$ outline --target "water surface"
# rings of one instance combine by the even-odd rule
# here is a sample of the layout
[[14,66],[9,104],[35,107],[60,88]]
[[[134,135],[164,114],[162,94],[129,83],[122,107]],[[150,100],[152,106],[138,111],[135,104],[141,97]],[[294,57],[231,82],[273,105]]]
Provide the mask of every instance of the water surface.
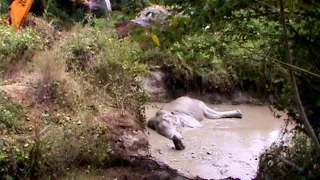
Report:
[[[180,151],[174,150],[172,141],[158,134],[151,129],[147,129],[148,139],[151,146],[151,150],[152,156],[178,170],[183,174],[189,177],[200,176],[200,177],[210,179],[210,178],[217,179],[229,177],[237,177],[243,179],[250,179],[254,178],[258,167],[259,155],[261,153],[275,141],[277,140],[281,132],[281,127],[284,126],[284,120],[275,118],[270,110],[267,106],[230,105],[213,105],[218,111],[227,110],[240,109],[243,114],[243,119],[232,119],[234,118],[210,120],[208,119],[202,121],[204,128],[189,129],[185,129],[181,132],[187,149]],[[146,109],[146,113],[147,119],[155,115],[162,103],[156,103]]]

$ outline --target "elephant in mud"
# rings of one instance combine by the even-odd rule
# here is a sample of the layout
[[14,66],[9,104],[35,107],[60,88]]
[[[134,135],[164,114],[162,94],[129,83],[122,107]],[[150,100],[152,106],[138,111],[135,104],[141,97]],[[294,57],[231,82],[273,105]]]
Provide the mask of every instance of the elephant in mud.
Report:
[[228,118],[242,118],[242,114],[240,110],[235,110],[220,112],[216,111],[209,107],[202,101],[185,96],[183,96],[163,105],[156,115],[149,119],[147,124],[149,128],[153,129],[158,133],[174,141],[175,149],[180,150],[186,149],[185,148],[182,142],[182,136],[177,130],[177,128],[189,127],[190,128],[199,128],[203,126],[200,122],[205,118],[211,119]]

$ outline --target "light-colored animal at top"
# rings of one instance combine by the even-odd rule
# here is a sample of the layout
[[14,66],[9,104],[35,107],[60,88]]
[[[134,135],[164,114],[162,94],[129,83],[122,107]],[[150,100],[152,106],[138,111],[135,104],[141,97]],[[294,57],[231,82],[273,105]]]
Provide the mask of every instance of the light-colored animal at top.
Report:
[[85,0],[84,3],[84,5],[86,5],[90,8],[88,9],[95,10],[110,11],[112,10],[112,8],[110,0]]
[[177,150],[182,150],[185,148],[182,142],[183,136],[178,132],[177,128],[189,127],[190,128],[199,128],[204,126],[199,122],[206,118],[208,119],[231,118],[242,118],[242,114],[240,110],[235,110],[220,112],[216,111],[208,106],[202,101],[185,96],[183,96],[163,105],[159,111],[153,117],[148,120],[148,127],[154,130],[160,134],[174,141],[174,143]]
[[166,20],[166,19],[170,14],[170,13],[165,7],[157,5],[153,5],[148,7],[147,7],[142,10],[133,21],[133,22],[142,26],[152,26],[152,24],[163,24],[161,25],[168,23]]

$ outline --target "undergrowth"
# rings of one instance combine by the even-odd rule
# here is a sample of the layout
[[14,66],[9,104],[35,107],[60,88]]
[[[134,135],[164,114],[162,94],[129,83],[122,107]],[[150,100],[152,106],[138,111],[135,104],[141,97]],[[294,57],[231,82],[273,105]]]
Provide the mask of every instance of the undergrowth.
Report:
[[4,24],[0,24],[0,40],[1,44],[0,45],[0,73],[6,74],[11,73],[15,71],[19,68],[23,66],[28,62],[30,62],[36,50],[40,49],[43,43],[43,39],[40,38],[37,34],[37,32],[32,29],[28,28],[17,32],[14,28]]
[[0,37],[7,38],[5,42],[9,42],[10,48],[0,48],[7,55],[0,57],[6,60],[8,67],[12,66],[14,61],[33,62],[28,65],[34,67],[33,72],[37,75],[35,81],[30,83],[35,90],[35,100],[27,105],[16,105],[6,94],[1,94],[0,118],[1,122],[0,153],[0,179],[40,179],[44,177],[54,178],[66,173],[71,169],[79,167],[100,167],[109,166],[111,159],[110,153],[113,149],[109,141],[108,135],[109,131],[108,126],[97,120],[101,109],[110,107],[115,107],[121,110],[123,117],[130,113],[141,119],[142,106],[148,101],[149,97],[139,86],[138,76],[143,76],[148,70],[147,66],[136,61],[143,53],[138,44],[128,39],[119,42],[112,25],[104,20],[94,19],[88,19],[88,25],[77,24],[72,31],[67,33],[49,49],[38,52],[42,41],[32,29],[28,29],[17,32],[6,26],[0,31],[4,33],[11,33],[13,37]]
[[312,140],[304,132],[296,131],[292,133],[293,137],[290,143],[286,142],[282,142],[279,144],[275,144],[268,149],[268,151],[262,154],[259,163],[259,170],[256,179],[317,179],[320,175],[320,158],[315,149]]
[[[222,40],[219,35],[208,35],[204,34],[202,35],[191,35],[186,37],[180,43],[176,42],[168,49],[160,49],[156,48],[147,50],[139,59],[140,62],[148,64],[151,69],[161,69],[165,72],[170,75],[167,80],[167,84],[174,96],[178,96],[190,92],[206,93],[207,92],[217,92],[231,94],[236,90],[240,90],[247,91],[259,97],[267,97],[270,95],[276,96],[277,100],[283,100],[282,93],[288,85],[288,76],[286,70],[282,67],[257,54],[263,52],[263,49],[255,54],[249,50],[252,45],[262,43],[258,41],[245,43],[243,48],[239,48],[237,43],[228,40]],[[176,91],[179,94],[175,95]]]

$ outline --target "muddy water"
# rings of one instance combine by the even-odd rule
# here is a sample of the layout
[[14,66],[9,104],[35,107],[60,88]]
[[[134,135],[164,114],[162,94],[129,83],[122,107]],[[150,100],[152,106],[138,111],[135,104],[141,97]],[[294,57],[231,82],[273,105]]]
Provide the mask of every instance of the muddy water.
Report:
[[[216,110],[225,110],[240,109],[243,114],[243,119],[231,119],[205,120],[202,122],[205,127],[198,129],[185,129],[181,132],[187,149],[180,151],[174,150],[172,141],[168,140],[151,129],[147,129],[149,142],[151,146],[151,150],[152,156],[176,169],[188,177],[199,176],[208,179],[217,179],[229,177],[237,177],[243,179],[253,179],[258,167],[258,158],[260,153],[273,142],[277,140],[281,132],[281,128],[284,124],[283,120],[275,118],[267,106],[226,105],[215,105]],[[155,114],[162,105],[159,103],[148,107],[146,110],[147,119]]]

